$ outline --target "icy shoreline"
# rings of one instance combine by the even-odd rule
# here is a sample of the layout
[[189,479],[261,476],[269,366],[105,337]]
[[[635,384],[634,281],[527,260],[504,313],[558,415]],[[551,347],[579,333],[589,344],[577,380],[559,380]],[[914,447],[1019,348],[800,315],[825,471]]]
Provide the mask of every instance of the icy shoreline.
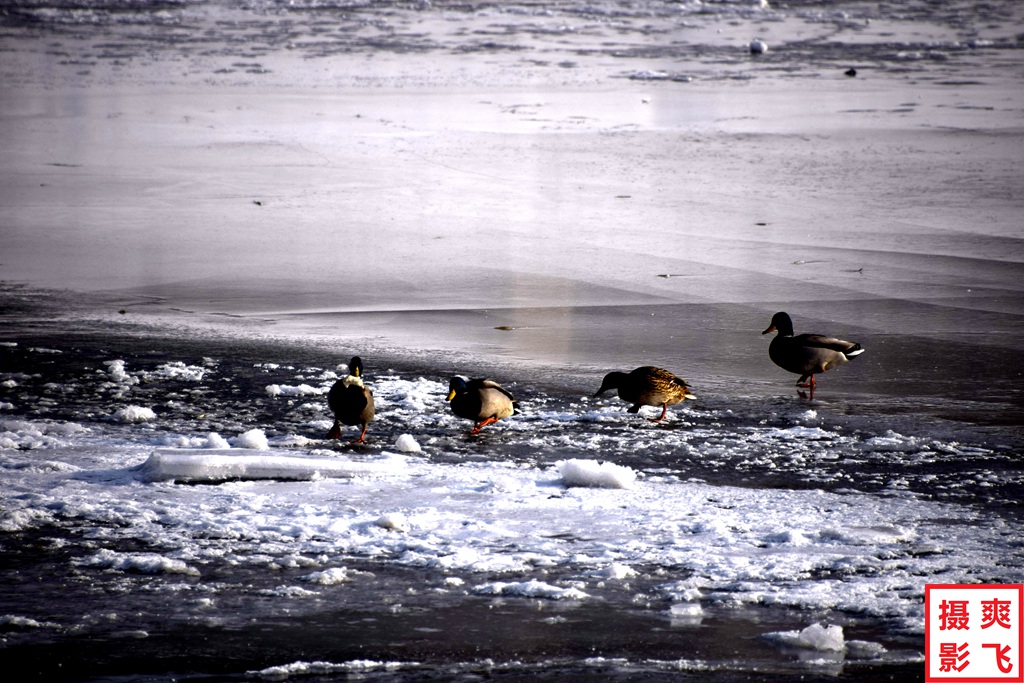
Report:
[[[579,395],[512,381],[525,411],[473,439],[444,406],[445,378],[419,374],[424,368],[383,369],[368,359],[368,378],[380,407],[365,447],[327,444],[324,389],[343,369],[315,365],[309,347],[225,344],[223,339],[50,335],[48,345],[9,341],[0,352],[23,368],[0,388],[0,466],[5,474],[1,524],[8,539],[33,539],[6,575],[16,586],[33,582],[37,591],[3,605],[9,654],[55,639],[52,654],[73,653],[74,633],[116,643],[124,632],[145,634],[150,647],[161,646],[166,623],[207,629],[226,649],[241,647],[222,630],[269,610],[279,638],[329,616],[333,606],[387,622],[397,649],[363,643],[359,654],[324,643],[310,659],[276,644],[277,661],[251,653],[252,669],[273,676],[321,671],[335,676],[367,666],[367,675],[504,667],[633,672],[774,670],[869,676],[920,666],[921,598],[924,582],[1019,581],[1021,521],[1010,506],[1021,486],[1011,451],[987,441],[985,429],[952,426],[947,438],[920,424],[921,417],[889,416],[887,425],[933,433],[927,439],[882,427],[884,417],[868,412],[846,414],[842,402],[707,396],[656,426],[625,412],[621,402],[593,403]],[[511,621],[480,646],[498,648],[488,666],[465,654],[443,662],[436,653],[452,646],[451,614],[474,613],[482,602],[492,610],[527,610],[558,648],[505,665],[500,648],[517,641]],[[743,628],[753,640],[739,657],[706,649],[719,628]],[[46,566],[64,556],[55,578],[82,594],[66,611],[51,600]],[[644,648],[620,643],[605,626],[628,615],[648,634]],[[597,641],[605,660],[559,656],[579,646],[562,624]],[[171,617],[142,617],[169,594],[182,599]],[[427,628],[434,653],[415,649]],[[102,597],[112,589],[123,597],[112,603]]]

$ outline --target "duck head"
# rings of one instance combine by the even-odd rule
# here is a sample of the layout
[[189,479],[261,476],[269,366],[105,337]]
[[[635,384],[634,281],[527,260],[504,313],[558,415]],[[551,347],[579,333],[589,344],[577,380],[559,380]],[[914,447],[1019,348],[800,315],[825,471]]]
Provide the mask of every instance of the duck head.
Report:
[[607,374],[603,380],[600,389],[593,395],[596,397],[612,389],[617,389],[624,384],[623,383],[627,376],[626,373],[615,371]]
[[362,376],[363,372],[363,368],[361,358],[358,356],[354,356],[349,363],[349,374],[354,377],[358,378]]
[[450,379],[449,388],[449,392],[446,400],[450,401],[457,396],[456,395],[465,393],[467,390],[467,385],[465,379],[462,377],[457,376]]
[[761,334],[767,334],[774,331],[778,331],[781,336],[793,336],[793,324],[789,315],[784,312],[777,312],[773,317],[770,326]]

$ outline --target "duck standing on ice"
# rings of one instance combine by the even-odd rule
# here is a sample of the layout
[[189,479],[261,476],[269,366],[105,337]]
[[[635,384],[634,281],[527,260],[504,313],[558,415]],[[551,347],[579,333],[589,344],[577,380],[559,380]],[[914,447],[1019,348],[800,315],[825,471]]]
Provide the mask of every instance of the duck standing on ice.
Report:
[[328,394],[328,404],[335,417],[334,424],[327,435],[327,439],[338,439],[341,434],[341,424],[352,426],[362,425],[362,433],[353,443],[364,443],[368,423],[375,417],[375,407],[372,391],[364,385],[362,378],[363,370],[361,358],[357,356],[352,358],[349,364],[349,375],[335,382]]
[[512,415],[517,411],[518,405],[512,394],[497,383],[488,379],[467,379],[457,376],[451,378],[447,398],[455,415],[472,420],[475,426],[471,433],[476,434],[485,426]]
[[853,359],[865,351],[860,344],[839,339],[815,334],[803,334],[794,336],[793,322],[786,312],[778,312],[773,316],[770,326],[761,334],[767,334],[774,331],[779,332],[769,345],[769,356],[775,364],[786,370],[800,375],[797,386],[809,388],[812,399],[816,384],[814,376]]
[[626,412],[637,413],[641,406],[661,406],[662,412],[658,418],[647,418],[654,422],[659,422],[665,419],[668,406],[676,404],[688,399],[696,399],[686,382],[669,371],[654,366],[644,366],[635,369],[629,373],[617,372],[608,373],[604,378],[600,389],[595,393],[596,397],[611,389],[617,389],[618,397],[633,404]]

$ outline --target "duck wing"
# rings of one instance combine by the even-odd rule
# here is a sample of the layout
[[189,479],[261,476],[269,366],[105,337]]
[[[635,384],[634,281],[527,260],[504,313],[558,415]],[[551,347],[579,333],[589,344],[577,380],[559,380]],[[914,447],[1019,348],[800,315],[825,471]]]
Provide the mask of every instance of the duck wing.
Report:
[[676,403],[688,398],[693,398],[688,384],[681,378],[662,368],[649,366],[636,369],[633,374],[636,380],[631,388],[634,395],[628,400],[649,405],[660,405],[667,402]]
[[823,335],[811,334],[802,334],[794,337],[794,341],[803,346],[814,349],[823,349],[841,353],[848,357],[852,357],[863,352],[863,348],[857,343]]
[[484,419],[492,417],[503,418],[514,414],[518,405],[511,393],[499,384],[489,379],[473,380],[470,384],[471,390],[475,389],[480,401],[479,410],[479,418]]
[[507,390],[498,383],[488,379],[482,379],[480,380],[472,380],[471,385],[479,382],[475,388],[479,390],[495,390],[499,392],[509,399],[509,401],[515,401],[514,396]]

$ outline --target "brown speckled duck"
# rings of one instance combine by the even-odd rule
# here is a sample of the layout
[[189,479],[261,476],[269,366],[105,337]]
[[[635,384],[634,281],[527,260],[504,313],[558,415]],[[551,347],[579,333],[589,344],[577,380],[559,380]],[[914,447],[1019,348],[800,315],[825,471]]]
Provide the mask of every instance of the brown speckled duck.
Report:
[[786,370],[800,375],[797,386],[809,388],[812,399],[816,383],[814,376],[853,359],[865,351],[860,344],[831,337],[814,334],[803,334],[794,336],[793,322],[786,312],[778,312],[773,317],[770,326],[761,334],[767,334],[774,331],[779,332],[769,345],[769,356],[775,364]]
[[451,378],[447,398],[455,415],[474,421],[474,428],[471,433],[476,434],[485,426],[512,415],[517,412],[518,405],[512,394],[497,383],[488,379],[467,379],[457,376]]
[[341,424],[352,426],[362,425],[362,433],[353,443],[364,443],[368,423],[375,417],[375,407],[372,391],[364,385],[362,378],[363,370],[361,358],[357,356],[352,358],[349,364],[349,375],[335,382],[328,394],[328,404],[335,417],[335,421],[326,438],[337,439],[341,434]]
[[628,373],[620,372],[610,372],[604,378],[600,389],[596,392],[595,397],[611,389],[617,389],[618,397],[633,404],[627,411],[631,413],[637,413],[641,406],[661,406],[662,412],[658,418],[648,418],[656,423],[665,419],[668,406],[676,404],[688,399],[696,399],[684,380],[661,368],[650,366],[642,366]]

